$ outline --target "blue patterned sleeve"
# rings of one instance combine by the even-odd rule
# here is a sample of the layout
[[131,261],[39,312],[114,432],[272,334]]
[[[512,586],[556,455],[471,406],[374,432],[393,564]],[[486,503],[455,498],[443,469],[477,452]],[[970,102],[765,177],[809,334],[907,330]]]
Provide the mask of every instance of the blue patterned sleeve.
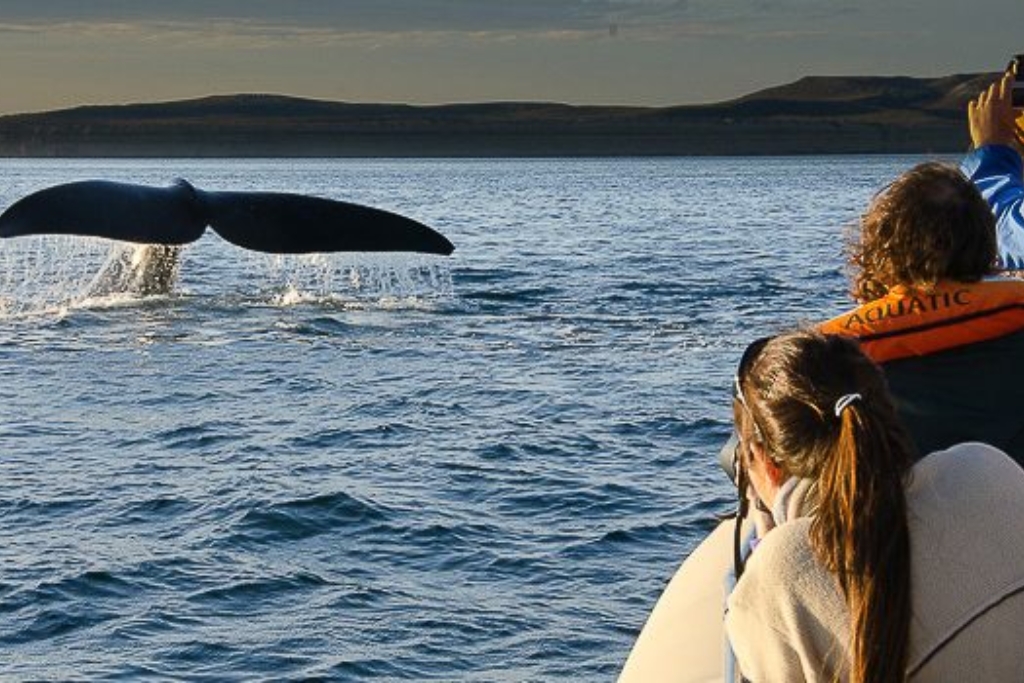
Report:
[[1002,268],[1010,270],[1024,270],[1024,166],[1020,155],[1012,147],[1004,145],[987,145],[972,151],[963,161],[960,168],[976,185],[992,208],[997,220],[997,236],[1000,264]]

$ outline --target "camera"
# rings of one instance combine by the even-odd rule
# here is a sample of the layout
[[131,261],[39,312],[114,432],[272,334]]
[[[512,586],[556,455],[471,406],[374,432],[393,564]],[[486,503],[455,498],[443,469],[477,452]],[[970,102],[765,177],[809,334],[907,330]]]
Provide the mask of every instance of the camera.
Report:
[[738,447],[739,443],[737,434],[734,431],[726,443],[721,449],[718,458],[718,463],[720,467],[735,485],[739,486],[739,469],[740,465],[739,460]]
[[1014,56],[1007,69],[1014,71],[1016,75],[1012,89],[1012,107],[1020,109],[1024,109],[1024,54],[1019,54]]

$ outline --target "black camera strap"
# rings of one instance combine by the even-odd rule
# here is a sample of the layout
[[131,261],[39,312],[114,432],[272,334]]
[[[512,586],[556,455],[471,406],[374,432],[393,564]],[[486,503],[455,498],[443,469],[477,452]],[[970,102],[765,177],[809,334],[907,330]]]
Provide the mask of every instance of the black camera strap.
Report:
[[734,577],[737,582],[742,575],[745,563],[742,551],[742,537],[743,523],[747,516],[749,505],[749,499],[747,495],[748,481],[745,467],[737,466],[737,479],[738,503],[735,517],[734,536]]

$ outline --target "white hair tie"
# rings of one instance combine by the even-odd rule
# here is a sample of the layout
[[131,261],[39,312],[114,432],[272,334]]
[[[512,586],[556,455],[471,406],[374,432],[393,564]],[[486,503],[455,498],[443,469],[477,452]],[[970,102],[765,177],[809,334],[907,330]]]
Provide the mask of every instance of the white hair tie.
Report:
[[837,418],[841,417],[842,411],[855,401],[863,399],[860,393],[851,393],[841,396],[836,402],[834,408],[835,415]]

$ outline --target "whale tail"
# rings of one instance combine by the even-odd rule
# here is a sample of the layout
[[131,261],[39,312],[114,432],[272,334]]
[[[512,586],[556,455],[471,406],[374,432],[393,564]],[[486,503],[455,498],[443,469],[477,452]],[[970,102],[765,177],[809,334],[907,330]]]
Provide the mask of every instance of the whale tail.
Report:
[[208,226],[224,239],[242,248],[269,253],[294,254],[325,252],[410,252],[450,255],[455,247],[446,237],[416,220],[381,209],[328,199],[288,193],[201,191],[182,179],[165,189],[103,180],[88,180],[53,186],[19,199],[0,215],[0,237],[40,234],[87,235],[143,244],[184,245],[200,238]]

